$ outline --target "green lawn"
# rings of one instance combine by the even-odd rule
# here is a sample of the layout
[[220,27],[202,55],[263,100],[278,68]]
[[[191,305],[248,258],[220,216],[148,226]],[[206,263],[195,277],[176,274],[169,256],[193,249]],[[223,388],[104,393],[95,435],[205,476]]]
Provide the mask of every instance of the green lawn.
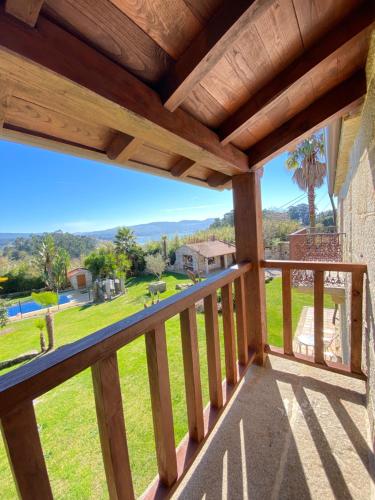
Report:
[[[55,498],[84,499],[108,498],[106,487],[97,427],[90,370],[86,370],[35,401],[35,407],[43,448]],[[142,336],[118,352],[118,356],[129,450],[136,494],[140,494],[147,486],[157,472],[153,439],[153,432],[144,340]],[[76,340],[129,315],[141,309],[147,296],[147,284],[151,277],[136,278],[130,283],[128,294],[110,302],[95,306],[70,308],[55,315],[56,347]],[[178,316],[166,322],[169,364],[176,444],[180,441],[187,431],[187,423],[179,325]],[[10,358],[33,349],[39,349],[39,336],[33,320],[29,319],[5,326],[6,333],[0,329],[1,360]],[[267,318],[270,344],[282,345],[282,325],[281,280],[277,278],[267,285]],[[14,499],[16,494],[2,441],[0,447],[0,490],[2,499]],[[208,403],[208,385],[203,314],[197,314],[203,398]],[[314,297],[293,292],[293,319],[295,324],[303,306],[312,304]],[[186,277],[168,273],[165,277],[169,289],[163,294],[163,298],[175,293],[175,284],[180,281],[186,281]],[[223,360],[223,344],[221,335],[221,351]]]

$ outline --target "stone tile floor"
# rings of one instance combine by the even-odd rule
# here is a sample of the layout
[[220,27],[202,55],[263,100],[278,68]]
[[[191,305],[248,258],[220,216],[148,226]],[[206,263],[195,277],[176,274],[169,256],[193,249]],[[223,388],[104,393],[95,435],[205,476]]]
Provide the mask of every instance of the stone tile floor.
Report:
[[368,433],[367,413],[365,407],[365,385],[363,381],[276,357],[270,355],[265,367],[251,366],[236,393],[221,417],[217,426],[202,449],[193,468],[188,473],[172,498],[183,500],[251,499],[255,500],[282,499],[343,499],[368,500],[374,498],[374,459]]

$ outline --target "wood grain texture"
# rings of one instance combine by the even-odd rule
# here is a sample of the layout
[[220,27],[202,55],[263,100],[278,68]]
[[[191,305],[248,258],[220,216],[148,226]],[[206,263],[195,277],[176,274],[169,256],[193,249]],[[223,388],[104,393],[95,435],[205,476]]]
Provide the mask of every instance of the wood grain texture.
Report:
[[31,27],[35,27],[44,0],[6,0],[5,5],[5,11]]
[[[99,150],[100,151],[105,150],[110,141],[113,134],[112,130],[106,127],[85,122],[71,117],[44,106],[32,103],[14,95],[8,99],[6,114],[7,123],[33,132],[45,134],[60,139]],[[14,92],[17,93],[16,86]]]
[[204,436],[203,405],[200,375],[199,360],[195,306],[191,306],[180,314],[181,333],[184,371],[187,411],[188,417],[189,437],[195,441],[199,442],[203,440]]
[[361,103],[366,92],[366,85],[364,72],[360,71],[353,76],[330,91],[273,132],[250,148],[247,152],[249,156],[249,165],[253,168],[258,168],[285,149],[290,148],[317,129],[322,127],[330,121],[356,107]]
[[[332,58],[333,62],[337,65],[337,51],[350,40],[365,30],[375,21],[375,8],[373,2],[367,2],[362,7],[343,20],[341,24],[333,29],[300,57],[263,87],[254,95],[235,113],[224,122],[219,129],[219,134],[224,144],[231,141],[248,126],[251,119],[265,107],[279,99],[282,94],[286,95],[290,91],[290,87],[298,82],[306,81],[312,71],[316,71],[317,79],[322,80],[322,73],[328,74],[321,63],[331,56],[336,55],[336,59]],[[320,71],[318,65],[322,66]],[[301,94],[305,95],[306,91]]]
[[159,86],[166,108],[171,111],[175,110],[184,100],[194,88],[210,71],[234,42],[240,37],[245,26],[252,22],[274,3],[273,0],[238,0],[234,3],[224,3],[203,29],[192,42],[189,47],[171,68]]
[[211,404],[216,408],[220,408],[223,404],[222,383],[221,365],[220,356],[219,330],[218,321],[217,294],[216,292],[204,298],[204,304],[205,326],[206,336],[207,358],[209,385],[209,391]]
[[184,0],[184,2],[198,19],[204,24],[210,19],[218,8],[223,4],[225,0]]
[[189,174],[194,168],[196,164],[197,163],[187,158],[181,158],[170,170],[171,174],[175,177],[183,178],[189,175]]
[[247,156],[232,146],[221,146],[216,134],[179,109],[173,115],[163,107],[157,94],[122,68],[79,40],[40,16],[37,30],[27,29],[8,16],[0,12],[0,73],[9,73],[32,89],[45,89],[55,93],[54,110],[80,118],[84,121],[93,121],[164,148],[225,173],[248,171]]
[[362,373],[362,342],[363,320],[363,271],[354,271],[352,274],[351,301],[351,334],[350,338],[351,352],[350,368],[352,372],[360,374]]
[[114,5],[108,0],[46,0],[42,11],[61,26],[84,40],[114,61],[120,64],[134,75],[146,82],[154,83],[159,80],[171,65],[172,60],[166,52],[139,27]]
[[2,416],[0,425],[7,454],[19,497],[25,500],[52,500],[53,497],[42,449],[33,405],[33,401],[27,401],[9,413]]
[[145,334],[146,350],[153,418],[154,431],[159,475],[161,481],[167,486],[171,486],[177,479],[177,466],[174,433],[172,407],[169,376],[165,325],[162,324],[153,330]]
[[105,358],[100,360],[92,366],[92,373],[97,417],[102,453],[108,488],[110,499],[119,499],[130,500],[134,499],[134,495],[126,436],[124,417],[116,352]]
[[248,330],[247,323],[247,310],[246,305],[244,277],[242,276],[234,281],[235,290],[236,310],[237,344],[238,356],[238,360],[241,365],[246,365],[248,361],[248,343],[247,334]]
[[326,271],[348,272],[352,272],[357,271],[366,272],[367,266],[364,264],[353,263],[349,263],[318,261],[312,261],[270,260],[263,260],[261,263],[262,267],[266,268],[287,269]]
[[232,283],[221,288],[222,306],[223,332],[224,334],[225,361],[226,373],[226,378],[229,384],[235,384],[237,380],[236,350],[235,336],[234,317],[233,298]]
[[324,304],[324,271],[318,270],[314,272],[314,363],[324,364],[324,345],[323,338],[324,334],[323,330],[324,322],[323,310]]
[[219,172],[214,172],[207,178],[207,182],[209,186],[214,187],[220,187],[227,185],[231,183],[232,179],[230,176],[223,174]]
[[256,352],[255,363],[263,365],[265,358],[264,348],[266,341],[265,281],[264,270],[260,264],[264,256],[260,183],[259,171],[233,177],[234,226],[235,226],[236,262],[251,261],[252,265],[252,270],[244,276],[245,296],[245,304],[248,314],[247,329],[247,336],[250,349]]
[[293,355],[293,341],[292,318],[292,303],[291,270],[283,268],[282,271],[282,294],[283,316],[283,346],[285,354]]
[[115,136],[107,149],[107,155],[109,159],[118,161],[119,162],[125,162],[133,157],[142,144],[142,142],[140,139],[124,134],[119,133],[115,135]]

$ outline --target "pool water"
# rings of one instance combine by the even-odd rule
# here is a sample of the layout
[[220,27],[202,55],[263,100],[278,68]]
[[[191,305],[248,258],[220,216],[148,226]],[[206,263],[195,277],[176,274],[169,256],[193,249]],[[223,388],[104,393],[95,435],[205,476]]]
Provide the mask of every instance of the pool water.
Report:
[[[21,313],[23,314],[43,309],[43,307],[38,304],[34,301],[30,301],[24,302],[20,304],[19,303],[9,307],[8,310],[8,316],[11,317],[15,316]],[[59,295],[59,304],[65,304],[71,302],[72,299],[67,295]]]

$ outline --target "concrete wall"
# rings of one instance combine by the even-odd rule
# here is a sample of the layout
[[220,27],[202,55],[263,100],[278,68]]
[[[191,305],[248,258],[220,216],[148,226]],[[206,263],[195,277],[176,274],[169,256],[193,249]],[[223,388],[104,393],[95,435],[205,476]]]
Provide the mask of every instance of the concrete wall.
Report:
[[[375,31],[373,31],[370,43],[370,48],[366,67],[367,93],[360,118],[359,130],[350,151],[348,162],[348,173],[339,193],[339,227],[345,233],[343,255],[344,260],[367,263],[368,271],[365,281],[365,292],[363,324],[364,339],[363,346],[363,368],[368,376],[368,386],[367,403],[373,441],[375,450],[375,287]],[[349,316],[350,310],[347,303],[344,318]]]

